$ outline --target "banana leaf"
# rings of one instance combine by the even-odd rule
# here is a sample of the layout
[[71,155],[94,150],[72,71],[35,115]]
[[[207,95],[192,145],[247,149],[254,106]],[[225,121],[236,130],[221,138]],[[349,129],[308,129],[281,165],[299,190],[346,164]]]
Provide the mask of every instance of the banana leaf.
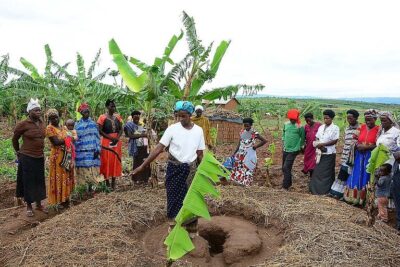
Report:
[[388,160],[390,156],[390,151],[385,145],[381,144],[375,148],[371,153],[371,157],[370,158],[367,167],[367,172],[371,174],[370,180],[370,184],[374,184],[375,175],[374,175],[376,170]]
[[147,74],[148,73],[144,72],[139,76],[136,74],[129,64],[127,60],[121,51],[114,39],[109,40],[109,51],[113,58],[114,62],[115,62],[120,73],[125,83],[130,90],[134,92],[140,92],[145,83],[147,79]]
[[31,72],[31,77],[35,80],[41,80],[41,77],[36,67],[24,58],[22,56],[20,59],[21,64],[28,70]]
[[190,219],[198,217],[202,217],[206,219],[211,219],[205,199],[205,196],[219,197],[221,193],[214,187],[215,183],[219,181],[219,177],[229,178],[229,173],[214,157],[211,152],[206,152],[201,163],[199,165],[193,180],[184,199],[182,207],[175,219],[176,224],[163,243],[167,246],[167,257],[171,260],[176,260],[182,257],[187,253],[194,249],[194,246],[187,231],[182,225],[184,223]]

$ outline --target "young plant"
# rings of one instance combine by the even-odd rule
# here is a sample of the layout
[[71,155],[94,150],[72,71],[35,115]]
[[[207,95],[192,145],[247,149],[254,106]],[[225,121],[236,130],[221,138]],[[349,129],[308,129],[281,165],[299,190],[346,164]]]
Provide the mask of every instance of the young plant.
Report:
[[274,162],[274,160],[273,160],[275,156],[276,151],[276,147],[275,143],[271,143],[268,147],[268,152],[270,153],[271,157],[265,158],[264,165],[264,166],[266,169],[267,173],[266,182],[266,186],[270,187],[271,185],[270,177],[270,173],[269,171]]

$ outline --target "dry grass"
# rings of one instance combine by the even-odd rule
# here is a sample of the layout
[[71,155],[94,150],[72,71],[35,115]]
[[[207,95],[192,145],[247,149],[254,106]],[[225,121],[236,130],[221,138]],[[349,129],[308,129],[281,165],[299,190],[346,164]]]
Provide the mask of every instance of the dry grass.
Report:
[[[227,187],[222,190],[223,199],[210,201],[211,210],[216,214],[225,214],[241,216],[265,227],[274,226],[284,230],[285,242],[276,255],[259,266],[296,266],[379,266],[400,266],[400,238],[392,227],[379,223],[371,228],[365,226],[365,212],[332,199],[259,187],[244,188],[240,187]],[[9,247],[3,249],[7,265],[42,266],[161,266],[166,263],[155,258],[144,251],[141,241],[144,231],[165,221],[165,193],[163,189],[141,189],[98,196],[55,217],[34,228],[31,233]],[[175,265],[186,265],[189,263],[179,262]]]

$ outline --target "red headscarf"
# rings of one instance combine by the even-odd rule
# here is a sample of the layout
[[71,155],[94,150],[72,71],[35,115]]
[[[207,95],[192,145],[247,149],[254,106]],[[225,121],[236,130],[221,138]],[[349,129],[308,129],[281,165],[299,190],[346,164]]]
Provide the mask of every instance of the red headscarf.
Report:
[[79,106],[78,111],[78,112],[82,112],[82,111],[90,108],[90,107],[87,103],[83,103]]
[[292,109],[287,112],[287,118],[290,120],[296,120],[296,122],[299,126],[301,122],[300,121],[300,112],[296,109]]

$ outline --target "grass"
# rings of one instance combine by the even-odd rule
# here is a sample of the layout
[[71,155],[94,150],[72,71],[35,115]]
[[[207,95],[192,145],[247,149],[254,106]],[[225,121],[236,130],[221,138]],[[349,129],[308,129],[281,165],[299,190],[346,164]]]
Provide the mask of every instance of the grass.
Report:
[[14,151],[12,144],[11,139],[0,139],[0,182],[13,181],[17,180],[16,179],[17,171],[17,166],[15,163],[15,159],[16,159]]

